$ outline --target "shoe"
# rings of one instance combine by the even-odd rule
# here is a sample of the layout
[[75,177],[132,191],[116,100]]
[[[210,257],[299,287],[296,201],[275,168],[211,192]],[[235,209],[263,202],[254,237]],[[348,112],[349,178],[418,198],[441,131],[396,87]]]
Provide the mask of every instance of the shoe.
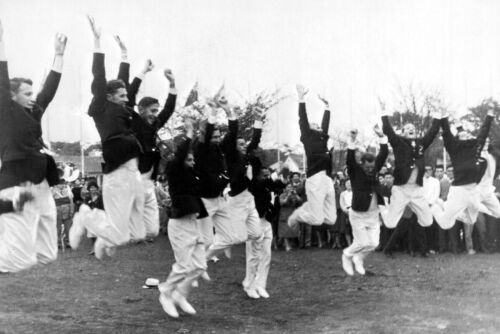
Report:
[[174,300],[169,296],[166,296],[164,293],[160,292],[159,302],[160,302],[164,311],[168,315],[173,318],[178,318],[179,316],[178,312],[175,306]]
[[351,257],[344,254],[342,256],[342,265],[343,269],[349,276],[353,276],[354,274],[353,266],[352,257]]
[[196,314],[196,311],[191,304],[187,301],[185,297],[177,291],[172,292],[172,299],[174,300],[175,304],[179,306],[183,312],[192,315]]
[[206,281],[211,281],[211,279],[207,272],[205,271],[201,274],[201,278],[205,280]]
[[472,255],[476,254],[476,251],[472,249],[470,249],[467,253],[469,254],[467,255]]
[[116,247],[106,247],[105,249],[106,253],[109,257],[113,257],[116,253]]
[[259,299],[260,297],[260,296],[256,290],[257,289],[249,289],[245,290],[248,296],[249,297],[253,299]]
[[77,249],[85,233],[85,229],[80,222],[81,217],[80,212],[76,213],[73,219],[73,223],[69,231],[69,243],[72,249]]
[[356,271],[357,272],[361,275],[365,275],[366,273],[363,263],[363,261],[362,257],[358,255],[354,255],[352,259],[353,264]]
[[106,253],[106,244],[104,240],[98,237],[94,245],[94,254],[97,259],[102,260],[104,257]]
[[196,288],[200,287],[199,286],[199,284],[198,280],[194,280],[191,284],[191,287]]
[[291,220],[293,219],[288,219],[288,222],[287,223],[290,228],[295,231],[298,231],[299,228],[298,223],[295,219]]
[[266,290],[267,289],[265,289],[261,287],[257,287],[256,290],[256,291],[259,295],[261,297],[266,299],[270,297],[270,296]]
[[218,257],[217,256],[213,256],[210,260],[211,261],[214,263],[216,263],[220,261]]
[[229,259],[231,259],[232,255],[232,253],[231,248],[226,248],[224,251],[225,256]]

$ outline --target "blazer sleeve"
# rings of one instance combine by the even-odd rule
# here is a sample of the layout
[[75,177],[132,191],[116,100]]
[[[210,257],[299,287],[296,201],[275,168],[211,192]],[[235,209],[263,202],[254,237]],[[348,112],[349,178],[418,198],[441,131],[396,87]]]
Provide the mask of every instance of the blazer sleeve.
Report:
[[1,199],[0,202],[0,214],[2,214],[12,212],[14,211],[13,202],[8,200]]
[[351,149],[348,149],[347,151],[346,162],[347,171],[350,179],[353,179],[355,176],[355,172],[357,161],[356,163],[355,154],[355,150]]
[[489,133],[493,119],[493,116],[487,115],[481,127],[477,136],[477,140],[481,151],[489,134]]
[[260,142],[262,133],[262,129],[253,127],[253,130],[251,142],[249,144],[247,148],[247,153],[250,153],[256,149],[257,149],[258,146]]
[[119,70],[117,79],[121,80],[125,83],[127,91],[128,91],[129,87],[130,69],[130,64],[126,62],[121,62],[119,66]]
[[236,156],[236,147],[238,128],[238,121],[236,120],[229,120],[228,123],[228,131],[224,137],[221,143],[221,148],[224,153],[226,157],[226,159],[230,160],[234,157]]
[[386,144],[380,144],[380,150],[377,156],[375,161],[375,165],[377,172],[382,168],[387,158],[388,154],[388,145]]
[[136,97],[138,93],[142,81],[139,77],[135,77],[130,85],[127,90],[127,97],[128,99],[127,106],[133,109],[135,107],[136,103]]
[[89,107],[89,116],[93,117],[103,112],[104,112],[104,107],[106,100],[106,81],[104,61],[104,54],[100,53],[94,53],[93,60],[92,68],[93,80],[91,86],[91,90],[93,97],[91,103]]
[[440,125],[440,120],[434,117],[431,126],[424,136],[422,140],[422,142],[424,149],[428,148],[431,144],[439,131]]
[[445,147],[448,151],[449,152],[450,150],[454,145],[456,139],[453,136],[450,129],[448,118],[447,117],[441,119],[442,136]]
[[306,110],[306,106],[304,102],[300,102],[302,103],[299,103],[299,125],[301,133],[301,140],[306,137],[307,137],[310,131],[310,127]]
[[[8,65],[7,61],[0,61],[0,105],[3,107],[7,105],[8,105],[11,100],[10,89],[10,81],[8,71]],[[1,107],[0,112],[2,112],[3,108],[2,109]]]
[[164,126],[164,125],[169,119],[173,114],[175,110],[177,94],[170,94],[170,92],[165,103],[164,107],[158,116],[156,123],[156,126],[158,129]]
[[398,137],[389,121],[389,116],[384,115],[382,118],[383,132],[388,138],[388,139],[392,146],[394,146],[397,140],[397,136]]
[[46,79],[42,89],[37,96],[36,100],[36,104],[40,106],[43,112],[45,110],[53,99],[59,86],[61,75],[62,74],[54,71],[50,71]]
[[330,122],[330,110],[325,110],[323,115],[321,127],[323,132],[326,134],[328,134]]
[[178,146],[176,151],[174,155],[174,164],[178,167],[182,167],[182,166],[187,155],[188,154],[191,143],[191,139],[189,138],[185,138]]

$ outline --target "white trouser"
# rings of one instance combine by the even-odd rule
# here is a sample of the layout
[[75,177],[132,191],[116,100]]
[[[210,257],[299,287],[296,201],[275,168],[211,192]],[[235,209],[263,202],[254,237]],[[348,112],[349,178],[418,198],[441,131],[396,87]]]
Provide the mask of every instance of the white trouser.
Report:
[[216,228],[217,233],[224,233],[224,226],[228,225],[223,223],[231,220],[227,209],[227,202],[224,197],[220,196],[213,198],[202,198],[202,201],[208,214],[208,216],[199,220],[203,222],[201,226],[204,243],[207,250],[214,242],[214,226],[218,226]]
[[353,235],[353,240],[352,245],[344,249],[343,253],[347,256],[351,257],[357,254],[365,256],[379,245],[380,225],[379,211],[378,209],[362,212],[355,211],[351,209],[349,212],[349,218]]
[[392,187],[392,194],[389,206],[387,211],[382,212],[383,220],[384,224],[389,228],[395,228],[397,224],[400,220],[407,205],[414,212],[418,219],[419,225],[426,227],[432,225],[433,219],[431,209],[424,196],[424,188],[416,184],[407,184],[405,185]]
[[157,200],[156,195],[154,182],[151,178],[151,173],[145,173],[141,175],[142,182],[142,186],[144,191],[144,198],[143,219],[145,230],[146,238],[152,238],[156,237],[159,233],[160,222],[159,213],[159,209]]
[[229,196],[226,206],[221,204],[224,209],[219,208],[213,218],[213,222],[216,230],[214,241],[207,254],[207,258],[211,258],[225,249],[237,244],[242,243],[249,239],[252,240],[258,239],[262,240],[262,230],[259,216],[256,209],[253,195],[247,189],[241,193],[235,196]]
[[[24,211],[8,213],[0,215],[0,272],[16,272],[30,267],[38,262],[44,264],[54,261],[57,257],[58,246],[56,214],[56,205],[49,187],[47,181],[45,180],[39,184],[35,185],[30,188],[34,196],[34,200],[25,204]],[[17,187],[12,187],[0,191],[0,198],[12,200]]]
[[196,214],[191,214],[180,218],[173,218],[169,220],[168,227],[168,235],[175,257],[175,262],[169,275],[165,282],[161,283],[161,290],[167,294],[170,294],[176,290],[184,296],[187,297],[193,282],[206,270],[205,247],[203,243],[203,239],[201,226],[202,222],[196,219]]
[[80,218],[81,223],[94,235],[106,241],[109,247],[123,245],[132,240],[136,241],[144,239],[146,235],[145,226],[143,222],[144,196],[140,174],[137,165],[137,159],[133,159],[128,161],[112,172],[104,175],[103,184],[103,198],[105,213],[101,210],[95,209]]
[[288,219],[290,227],[300,223],[304,223],[318,226],[324,223],[332,225],[336,222],[336,206],[335,191],[332,179],[326,175],[326,171],[321,171],[306,179],[306,189],[307,201],[293,212]]
[[262,241],[258,240],[250,240],[246,242],[246,275],[242,286],[246,289],[254,289],[258,287],[266,288],[271,261],[271,252],[273,236],[271,223],[264,218],[261,218],[261,227],[264,233],[264,238]]
[[[481,207],[481,195],[477,184],[467,184],[469,185],[452,186],[451,185],[447,199],[442,206],[435,205],[432,210],[434,217],[441,228],[446,229],[453,227],[458,217],[463,216],[462,220],[467,223],[474,223],[477,219],[478,214]],[[487,209],[499,210],[497,201],[491,201],[487,196],[485,199],[484,206]]]
[[480,199],[480,211],[485,213],[496,218],[500,218],[500,202],[495,193],[495,187],[485,187],[479,185],[478,188]]

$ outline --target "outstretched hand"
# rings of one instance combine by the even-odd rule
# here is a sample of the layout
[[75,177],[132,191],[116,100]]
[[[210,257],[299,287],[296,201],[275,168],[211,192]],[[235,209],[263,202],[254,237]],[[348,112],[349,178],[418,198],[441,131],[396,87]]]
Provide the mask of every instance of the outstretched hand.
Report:
[[309,92],[308,91],[303,85],[297,84],[296,86],[297,92],[299,99],[300,100],[304,99],[305,95]]
[[119,35],[114,35],[114,38],[118,45],[120,49],[122,56],[123,57],[127,57],[128,53],[128,50],[126,46],[122,40]]
[[253,111],[254,119],[256,121],[263,121],[264,115],[265,110],[264,109],[257,106],[256,106]]
[[88,20],[91,27],[92,32],[94,37],[94,39],[100,39],[101,35],[101,28],[98,28],[96,25],[95,20],[92,16],[88,15],[87,16]]
[[351,143],[356,143],[357,139],[358,131],[357,129],[352,129],[350,132],[349,141],[350,139]]
[[171,69],[165,69],[164,72],[164,74],[168,81],[171,83],[175,82],[175,77]]
[[377,97],[378,99],[379,104],[381,111],[385,112],[386,110],[386,105],[384,101],[379,97]]
[[34,198],[33,194],[31,192],[27,191],[23,191],[19,194],[19,198],[17,199],[16,208],[17,211],[22,211],[26,203],[32,201]]
[[142,71],[143,74],[146,74],[154,69],[154,65],[151,59],[147,59],[144,64]]
[[318,93],[318,98],[323,102],[326,108],[330,107],[329,106],[329,104],[328,100],[327,100],[319,94]]
[[55,41],[54,46],[56,56],[57,55],[64,55],[65,50],[67,42],[67,36],[61,33],[57,33],[55,37]]
[[373,129],[377,136],[381,138],[384,137],[384,134],[382,130],[379,125],[380,124],[376,124],[373,128]]

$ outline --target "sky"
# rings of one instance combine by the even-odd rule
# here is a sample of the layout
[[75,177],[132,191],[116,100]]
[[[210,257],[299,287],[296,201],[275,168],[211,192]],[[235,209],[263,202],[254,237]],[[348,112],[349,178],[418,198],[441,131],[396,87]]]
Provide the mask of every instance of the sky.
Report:
[[11,75],[33,78],[37,90],[51,65],[53,53],[53,37],[56,32],[65,33],[69,38],[60,88],[43,121],[45,140],[97,142],[99,138],[92,119],[85,115],[90,99],[92,37],[85,15],[91,13],[102,30],[108,77],[116,76],[120,53],[111,36],[119,34],[128,46],[132,73],[137,73],[146,59],[151,58],[157,67],[146,79],[139,93],[165,99],[169,87],[160,70],[167,67],[174,71],[181,102],[185,99],[191,87],[198,80],[202,92],[213,94],[224,82],[230,102],[241,100],[265,89],[272,90],[278,87],[287,98],[269,113],[269,121],[263,139],[265,145],[276,143],[293,145],[299,142],[296,83],[301,83],[310,89],[306,101],[311,121],[321,122],[322,105],[316,96],[321,93],[329,100],[332,110],[331,133],[347,133],[350,128],[369,129],[378,119],[377,96],[383,97],[390,107],[395,100],[398,85],[406,86],[411,84],[440,91],[448,105],[459,114],[489,96],[498,97],[500,88],[500,0],[364,0],[342,1],[320,0],[105,0],[18,0],[14,1],[0,0],[0,11]]

